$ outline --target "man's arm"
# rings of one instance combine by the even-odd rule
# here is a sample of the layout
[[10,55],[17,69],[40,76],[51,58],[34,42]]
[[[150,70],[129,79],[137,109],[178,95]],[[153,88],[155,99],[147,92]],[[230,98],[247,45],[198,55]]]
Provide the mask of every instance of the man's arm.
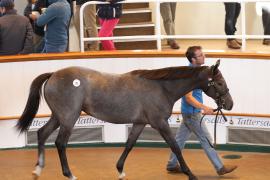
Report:
[[208,114],[212,114],[214,113],[213,108],[206,106],[195,99],[192,95],[192,91],[187,94],[185,96],[187,103],[191,105],[196,108],[204,110],[203,111],[203,113]]
[[35,3],[35,5],[33,11],[39,11],[41,14],[41,8],[46,8],[46,1],[44,0],[37,0]]
[[25,7],[24,12],[24,16],[28,17],[29,19],[29,15],[32,13],[32,9],[30,5],[29,4]]
[[33,30],[31,25],[29,21],[28,20],[26,33],[25,37],[24,46],[23,50],[18,54],[28,54],[33,52]]
[[53,3],[52,5],[50,5],[47,9],[42,15],[37,18],[36,24],[39,26],[43,26],[47,24],[57,16],[58,10],[56,6],[55,7]]

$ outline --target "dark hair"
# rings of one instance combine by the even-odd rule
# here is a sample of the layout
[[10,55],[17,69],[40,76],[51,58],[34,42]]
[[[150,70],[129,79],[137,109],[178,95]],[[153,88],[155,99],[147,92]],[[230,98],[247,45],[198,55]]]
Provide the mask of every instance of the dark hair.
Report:
[[10,11],[10,10],[14,9],[14,5],[10,5],[12,6],[7,6],[5,7],[6,11]]
[[200,46],[190,46],[187,50],[185,54],[190,63],[192,63],[192,58],[196,57],[195,56],[195,51],[200,50],[203,48]]

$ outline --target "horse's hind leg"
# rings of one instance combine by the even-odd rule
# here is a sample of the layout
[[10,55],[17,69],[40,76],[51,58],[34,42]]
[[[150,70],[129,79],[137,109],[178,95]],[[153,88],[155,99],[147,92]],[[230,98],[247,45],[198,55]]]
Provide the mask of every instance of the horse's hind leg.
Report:
[[59,127],[59,123],[55,116],[52,115],[50,119],[43,127],[39,129],[37,133],[38,137],[38,159],[35,170],[32,172],[34,177],[34,179],[36,179],[40,176],[41,172],[45,165],[45,153],[44,155],[45,147],[45,142],[52,132]]
[[133,147],[136,142],[137,138],[138,138],[142,131],[145,126],[145,124],[133,124],[133,126],[129,135],[128,139],[126,143],[125,149],[122,154],[117,163],[117,168],[120,175],[119,174],[119,179],[123,179],[125,177],[125,173],[123,171],[124,163],[129,153]]
[[169,125],[166,121],[162,121],[162,123],[161,121],[158,128],[157,126],[157,129],[166,142],[169,146],[174,154],[176,155],[180,165],[181,165],[181,168],[186,175],[188,175],[189,179],[190,180],[197,180],[196,176],[194,176],[192,172],[190,170],[185,162],[180,149],[178,145],[171,132]]
[[[65,115],[66,118],[65,118],[61,119],[60,128],[59,133],[55,142],[60,160],[62,168],[63,175],[67,177],[71,180],[73,180],[78,179],[74,176],[73,176],[70,170],[67,159],[66,154],[66,147],[74,125],[79,116],[79,112],[78,114],[74,116],[75,115],[67,116]],[[73,117],[71,118],[67,118],[68,117]]]

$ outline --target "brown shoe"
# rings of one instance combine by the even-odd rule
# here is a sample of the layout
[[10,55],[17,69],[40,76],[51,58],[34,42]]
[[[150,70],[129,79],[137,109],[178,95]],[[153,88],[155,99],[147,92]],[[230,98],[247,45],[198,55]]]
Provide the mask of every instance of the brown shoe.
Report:
[[263,41],[263,45],[270,45],[270,39],[264,39]]
[[179,49],[180,48],[179,45],[175,42],[174,42],[170,43],[171,50],[172,49]]
[[242,44],[241,40],[235,39],[236,42],[241,46],[242,46]]
[[241,44],[240,46],[235,39],[230,40],[232,39],[228,40],[227,39],[227,44],[228,48],[235,49],[240,49],[241,48]]
[[166,168],[168,172],[173,173],[183,173],[181,167],[177,164],[176,166],[171,168],[172,167],[168,167]]
[[233,171],[238,167],[234,165],[224,165],[221,169],[217,171],[218,176],[219,175],[223,175],[229,173]]

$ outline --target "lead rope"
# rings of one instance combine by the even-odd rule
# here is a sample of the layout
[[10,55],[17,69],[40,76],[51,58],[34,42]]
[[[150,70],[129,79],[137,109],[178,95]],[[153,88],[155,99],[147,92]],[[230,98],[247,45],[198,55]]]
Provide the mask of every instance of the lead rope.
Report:
[[[217,123],[217,119],[219,114],[222,115],[222,116],[225,121],[226,122],[227,122],[227,118],[226,117],[222,111],[222,107],[217,107],[219,108],[212,110],[215,112],[217,112],[215,117],[214,128],[214,143],[213,148],[216,148],[216,135]],[[202,121],[206,114],[204,114],[201,119],[200,122],[200,128],[201,126]]]

